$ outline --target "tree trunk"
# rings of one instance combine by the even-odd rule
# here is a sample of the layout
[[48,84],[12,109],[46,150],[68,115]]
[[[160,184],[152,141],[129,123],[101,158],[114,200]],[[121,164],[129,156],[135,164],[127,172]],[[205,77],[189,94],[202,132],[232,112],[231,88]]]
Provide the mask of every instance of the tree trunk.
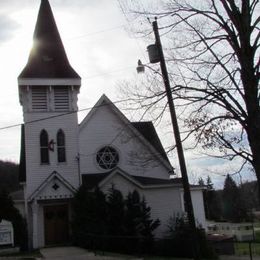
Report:
[[245,129],[247,133],[248,141],[252,154],[252,158],[251,162],[253,167],[255,171],[256,176],[258,185],[258,206],[260,202],[260,110],[258,97],[258,93],[259,75],[254,65],[254,62],[256,50],[256,46],[251,46],[251,29],[250,21],[251,23],[250,14],[250,9],[249,2],[245,2],[243,5],[243,15],[241,15],[240,26],[238,26],[239,33],[239,37],[241,44],[241,48],[239,53],[237,53],[241,67],[241,78],[244,90],[244,99],[246,107],[247,113],[247,117],[245,120]]
[[254,168],[257,180],[258,194],[258,204],[260,208],[260,140],[259,137],[257,141],[256,141],[258,144],[258,153],[256,150],[255,155],[253,151],[253,160],[252,164]]
[[253,168],[254,168],[257,180],[258,188],[258,203],[260,207],[260,113],[259,108],[256,102],[252,103],[248,102],[248,117],[246,129],[249,145],[251,149],[252,155],[252,161],[251,161]]

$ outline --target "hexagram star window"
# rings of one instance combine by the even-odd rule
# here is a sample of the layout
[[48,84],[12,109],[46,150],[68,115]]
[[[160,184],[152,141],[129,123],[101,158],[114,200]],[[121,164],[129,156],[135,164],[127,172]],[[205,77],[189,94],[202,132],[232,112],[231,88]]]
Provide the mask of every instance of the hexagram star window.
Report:
[[109,146],[106,146],[102,148],[97,152],[96,159],[99,166],[104,169],[112,169],[117,166],[119,160],[119,156],[117,151],[113,148]]

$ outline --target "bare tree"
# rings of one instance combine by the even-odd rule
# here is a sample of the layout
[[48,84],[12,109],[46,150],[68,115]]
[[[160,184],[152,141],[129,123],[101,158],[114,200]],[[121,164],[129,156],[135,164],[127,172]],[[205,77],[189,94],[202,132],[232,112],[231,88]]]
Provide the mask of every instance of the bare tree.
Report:
[[[260,33],[259,29],[260,17],[260,5],[258,0],[205,0],[201,1],[187,0],[164,0],[153,10],[151,5],[146,7],[138,1],[121,0],[119,2],[123,11],[129,15],[134,15],[136,20],[145,21],[146,18],[157,16],[161,34],[167,56],[167,62],[170,73],[173,96],[177,105],[186,110],[183,114],[184,124],[188,130],[185,138],[194,135],[196,143],[194,147],[201,145],[204,149],[211,150],[214,155],[231,160],[238,158],[242,158],[241,169],[248,163],[254,168],[260,191],[260,143],[259,66],[260,62],[259,53]],[[149,111],[155,105],[164,109],[163,102],[165,94],[158,81],[160,81],[159,73],[156,68],[152,67],[155,73],[151,73],[152,77],[145,91],[140,90],[140,86],[134,89],[132,99],[139,102],[142,107]],[[158,111],[158,119],[162,114],[163,110]],[[142,32],[148,36],[147,30]]]

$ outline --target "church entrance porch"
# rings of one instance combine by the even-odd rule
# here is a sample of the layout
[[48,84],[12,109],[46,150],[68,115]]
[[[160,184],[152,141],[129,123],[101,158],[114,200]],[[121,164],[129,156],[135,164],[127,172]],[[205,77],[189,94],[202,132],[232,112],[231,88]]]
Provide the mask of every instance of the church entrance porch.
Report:
[[71,236],[70,228],[71,212],[71,199],[57,199],[53,200],[34,200],[30,205],[27,219],[29,236],[29,242],[30,248],[35,249],[42,247],[49,246],[62,245],[69,244]]
[[68,204],[57,204],[55,205],[47,205],[43,207],[44,221],[44,235],[45,245],[48,246],[53,245],[64,244],[68,242],[69,240],[69,221]]

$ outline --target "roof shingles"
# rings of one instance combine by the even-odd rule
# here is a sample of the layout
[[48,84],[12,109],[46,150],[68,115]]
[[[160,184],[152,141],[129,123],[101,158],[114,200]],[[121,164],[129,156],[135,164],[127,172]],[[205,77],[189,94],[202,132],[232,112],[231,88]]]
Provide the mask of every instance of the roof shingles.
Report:
[[[182,178],[164,179],[154,178],[139,176],[132,175],[128,175],[128,177],[134,179],[132,180],[136,181],[143,186],[165,185],[182,185]],[[83,184],[86,188],[90,190],[96,187],[105,179],[111,174],[115,172],[115,170],[114,170],[104,173],[84,174],[82,176],[82,180]]]
[[142,122],[131,122],[131,123],[142,135],[158,152],[168,163],[169,161],[167,155],[165,151],[157,134],[153,124],[151,121],[146,121]]
[[27,64],[21,73],[18,78],[67,78],[80,79],[80,77],[70,65],[60,36],[55,21],[50,5],[48,0],[42,0],[41,3],[35,28],[33,39],[34,40],[33,47],[30,54]]

